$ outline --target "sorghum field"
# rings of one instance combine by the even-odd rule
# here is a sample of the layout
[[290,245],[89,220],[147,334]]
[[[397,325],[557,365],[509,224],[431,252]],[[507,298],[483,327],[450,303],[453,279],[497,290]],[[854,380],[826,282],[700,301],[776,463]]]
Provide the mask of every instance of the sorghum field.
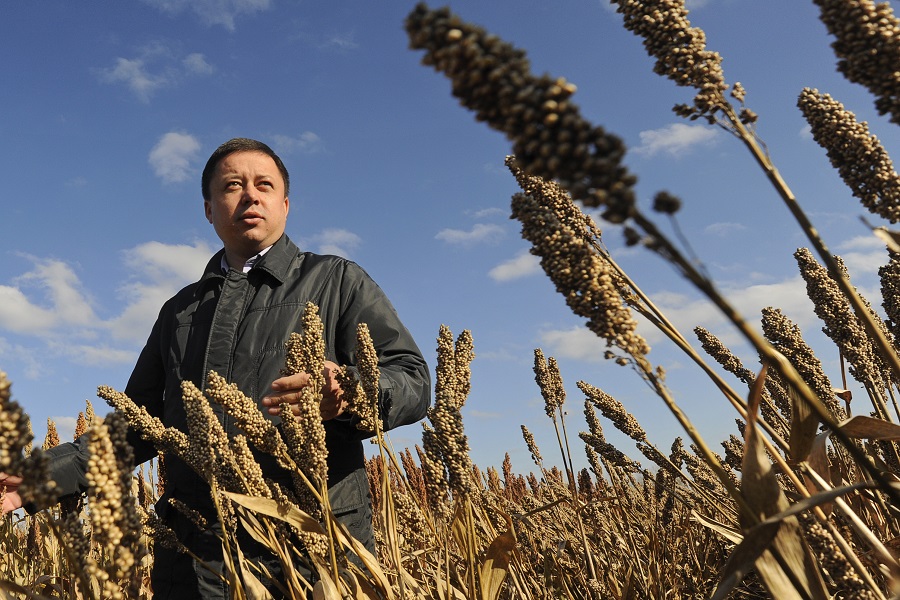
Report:
[[[438,330],[434,400],[418,446],[397,451],[379,429],[376,403],[378,362],[365,324],[358,329],[359,381],[345,382],[354,412],[374,435],[377,451],[368,463],[376,523],[377,557],[348,537],[330,512],[324,488],[325,458],[317,394],[310,392],[301,414],[275,429],[236,385],[211,372],[204,393],[187,382],[183,388],[191,431],[169,430],[118,391],[102,386],[97,395],[117,410],[101,421],[89,403],[79,417],[77,435],[90,435],[89,494],[30,516],[16,513],[0,522],[0,591],[12,598],[148,598],[152,545],[180,545],[156,517],[153,505],[166,484],[163,458],[133,472],[124,432],[133,427],[165,453],[181,456],[210,483],[218,509],[234,598],[266,598],[264,571],[242,554],[236,533],[240,526],[271,550],[283,566],[282,591],[289,597],[342,598],[821,598],[888,599],[900,595],[896,550],[900,543],[900,351],[900,248],[898,235],[881,226],[871,232],[883,240],[892,259],[881,271],[882,311],[859,295],[841,258],[832,255],[774,165],[754,128],[758,116],[744,104],[745,89],[726,81],[719,54],[706,48],[704,31],[691,26],[683,0],[614,0],[626,28],[641,38],[657,73],[697,92],[692,103],[675,106],[677,115],[723,127],[749,151],[809,241],[794,257],[825,331],[870,402],[858,398],[851,416],[847,391],[835,385],[801,332],[776,306],[763,310],[761,330],[745,321],[684,250],[660,231],[653,219],[677,214],[681,199],[660,191],[647,213],[635,200],[634,177],[621,162],[626,148],[617,136],[585,120],[572,100],[573,83],[532,74],[524,53],[448,11],[416,6],[405,23],[412,50],[424,52],[423,62],[452,80],[452,92],[478,119],[507,136],[513,145],[506,164],[521,188],[510,207],[541,265],[569,306],[608,347],[607,356],[640,376],[682,425],[683,436],[659,448],[622,403],[588,382],[580,382],[586,430],[565,419],[563,378],[554,359],[534,350],[534,375],[559,447],[539,449],[526,428],[521,431],[535,464],[527,474],[514,472],[508,457],[500,467],[472,464],[460,412],[469,392],[473,342],[469,331]],[[585,211],[597,209],[603,221],[624,225],[626,241],[663,257],[731,320],[759,355],[759,369],[750,370],[711,332],[697,327],[690,338],[673,326],[604,249],[600,228]],[[832,37],[839,72],[870,91],[880,114],[900,125],[900,23],[888,5],[865,0],[814,0]],[[900,218],[900,178],[877,138],[833,97],[814,89],[803,89],[797,104],[835,169],[867,210],[892,224]],[[735,412],[738,428],[727,440],[704,440],[683,413],[635,326],[635,314],[659,329],[716,386]],[[26,415],[12,398],[10,382],[0,375],[0,471],[27,474],[26,498],[39,501],[52,492]],[[317,306],[307,306],[303,331],[289,335],[286,371],[319,373],[324,359]],[[291,490],[265,480],[249,448],[266,451],[296,476]],[[246,433],[229,441],[209,405],[220,403]],[[639,454],[612,446],[602,431],[611,425],[635,441]],[[43,450],[60,443],[51,421]],[[574,470],[574,454],[585,453],[590,469]],[[356,552],[363,566],[346,560],[346,551]]]

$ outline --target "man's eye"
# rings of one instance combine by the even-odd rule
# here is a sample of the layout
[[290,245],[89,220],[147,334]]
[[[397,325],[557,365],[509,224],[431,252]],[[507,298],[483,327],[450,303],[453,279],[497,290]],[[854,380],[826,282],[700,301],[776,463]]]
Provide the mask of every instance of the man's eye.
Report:
[[231,182],[227,182],[226,187],[229,188],[233,188],[240,187],[240,182],[236,181],[229,181]]

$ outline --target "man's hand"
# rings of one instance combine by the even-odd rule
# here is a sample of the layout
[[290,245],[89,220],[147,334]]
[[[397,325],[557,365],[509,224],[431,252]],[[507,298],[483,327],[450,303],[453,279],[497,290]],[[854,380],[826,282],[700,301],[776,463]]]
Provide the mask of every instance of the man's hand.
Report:
[[[302,399],[301,390],[309,385],[310,377],[308,373],[301,372],[290,376],[279,378],[272,383],[271,393],[262,400],[263,405],[268,407],[268,412],[273,415],[278,415],[281,411],[280,404],[285,403],[291,405],[292,412],[296,415],[300,414],[297,405]],[[335,362],[325,361],[323,369],[325,383],[321,391],[323,397],[320,403],[321,418],[326,421],[341,415],[347,407],[347,403],[342,400],[342,391],[335,376],[340,368]]]
[[23,503],[18,491],[18,489],[22,482],[22,477],[13,475],[8,475],[4,473],[0,473],[0,492],[2,492],[2,506],[0,506],[0,515],[4,515],[12,511],[22,507]]

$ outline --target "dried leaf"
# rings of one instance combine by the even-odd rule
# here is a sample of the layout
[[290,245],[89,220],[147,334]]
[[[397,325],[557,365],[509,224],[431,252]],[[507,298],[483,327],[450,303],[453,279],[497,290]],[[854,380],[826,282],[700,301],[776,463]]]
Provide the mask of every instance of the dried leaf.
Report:
[[394,600],[395,596],[389,582],[376,557],[370,552],[354,537],[350,533],[346,526],[334,518],[332,525],[337,542],[351,550],[361,561],[368,571],[366,579],[361,581],[377,587],[381,597],[390,600]]
[[900,440],[900,425],[895,424],[884,420],[862,415],[857,415],[845,421],[839,425],[840,430],[849,437],[876,440]]
[[283,505],[272,499],[244,495],[225,491],[223,494],[239,505],[254,511],[286,522],[303,531],[315,532],[324,535],[325,531],[317,520],[295,506],[289,506],[286,511]]
[[736,529],[704,516],[694,511],[691,511],[691,518],[722,536],[727,540],[737,545],[743,541],[744,537],[742,533]]
[[815,413],[793,386],[788,386],[788,393],[791,405],[790,440],[790,454],[793,461],[798,462],[806,459],[810,452],[818,430],[819,420]]
[[[739,584],[747,574],[753,570],[761,556],[772,543],[780,527],[780,523],[768,523],[764,526],[754,528],[745,535],[724,566],[720,581],[712,600],[720,600],[726,598],[733,588]],[[784,596],[794,598],[802,598],[795,591],[792,596]]]
[[[443,580],[441,573],[435,573],[435,587],[441,600],[467,600],[465,594],[454,586],[450,585]],[[448,592],[448,587],[449,589],[449,595]]]
[[813,469],[824,479],[830,483],[829,461],[827,455],[827,443],[830,436],[831,432],[827,431],[816,436],[813,442],[811,450],[806,460],[808,465]]
[[873,233],[886,244],[889,250],[896,253],[900,253],[900,232],[893,231],[889,230],[884,227],[876,227],[872,229]]
[[5,597],[9,598],[13,596],[5,596],[8,591],[15,594],[21,594],[30,600],[52,600],[52,599],[42,595],[38,595],[11,581],[0,581],[0,592],[4,593]]
[[238,564],[241,581],[247,600],[273,600],[273,596],[259,580],[252,571],[243,554],[239,546],[235,545],[238,555]]
[[835,396],[843,400],[849,404],[852,400],[852,392],[847,389],[843,389],[831,388]]
[[[751,514],[741,513],[742,522],[755,522],[745,533],[744,539],[734,552],[723,570],[714,598],[724,598],[745,576],[752,561],[764,585],[772,597],[787,600],[797,598],[827,599],[828,595],[819,571],[802,539],[796,517],[780,515],[790,507],[776,476],[773,466],[767,457],[756,426],[757,416],[767,365],[763,365],[760,375],[754,383],[748,403],[748,412],[742,468],[741,494]],[[795,398],[792,404],[803,405],[807,404]],[[778,515],[775,521],[767,521],[767,516]]]
[[313,600],[342,600],[342,595],[335,582],[331,579],[332,573],[324,566],[316,562],[316,569],[319,573],[319,579],[313,587]]
[[511,555],[516,546],[516,538],[513,532],[511,519],[504,514],[510,529],[496,537],[487,549],[484,561],[480,568],[481,600],[496,600],[499,594],[508,572]]
[[[809,454],[807,458],[807,465],[831,486],[832,484],[831,472],[827,455],[827,443],[831,433],[829,430],[816,436]],[[807,489],[811,494],[815,494],[820,489],[815,483],[811,481],[808,475],[804,474],[804,479]],[[822,508],[826,515],[830,515],[834,509],[832,503],[823,503]]]

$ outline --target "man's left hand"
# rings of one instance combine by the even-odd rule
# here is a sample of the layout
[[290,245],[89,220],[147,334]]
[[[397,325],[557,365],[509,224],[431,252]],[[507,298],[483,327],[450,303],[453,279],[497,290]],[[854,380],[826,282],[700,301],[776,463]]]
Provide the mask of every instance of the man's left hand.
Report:
[[[262,400],[262,404],[267,407],[269,414],[277,415],[281,413],[281,404],[286,403],[290,405],[293,413],[299,415],[299,404],[302,399],[302,390],[308,386],[310,381],[310,374],[303,372],[277,379],[272,384],[271,393]],[[335,362],[325,361],[323,371],[325,382],[322,389],[322,399],[320,403],[321,416],[324,421],[332,419],[342,414],[347,407],[347,403],[342,400],[342,391],[336,377],[340,367]]]

